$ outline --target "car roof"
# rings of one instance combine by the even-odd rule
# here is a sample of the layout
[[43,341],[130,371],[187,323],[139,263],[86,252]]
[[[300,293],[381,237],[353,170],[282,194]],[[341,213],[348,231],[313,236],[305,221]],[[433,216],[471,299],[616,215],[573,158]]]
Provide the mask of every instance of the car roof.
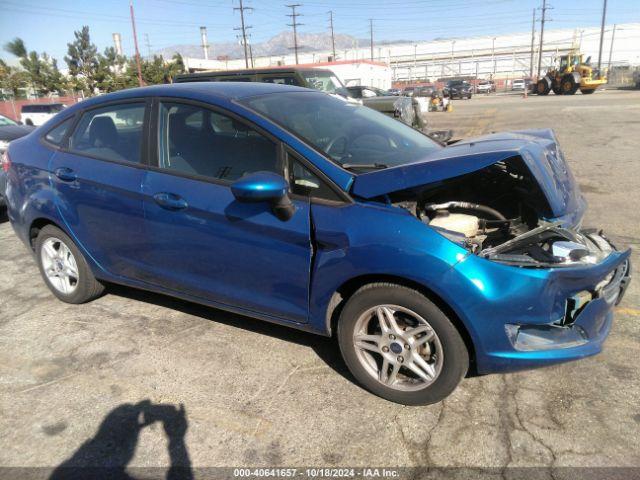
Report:
[[112,93],[91,98],[75,105],[67,110],[73,111],[79,108],[85,108],[107,102],[153,96],[182,97],[205,101],[234,100],[261,95],[291,92],[313,92],[321,94],[319,91],[301,87],[287,85],[257,82],[218,82],[202,81],[159,85],[127,89]]
[[268,67],[249,69],[223,70],[219,71],[209,71],[181,74],[176,77],[181,78],[214,77],[236,76],[262,74],[279,73],[310,72],[308,71],[319,72],[323,72],[334,73],[330,70],[311,67],[279,66],[271,66],[273,67]]

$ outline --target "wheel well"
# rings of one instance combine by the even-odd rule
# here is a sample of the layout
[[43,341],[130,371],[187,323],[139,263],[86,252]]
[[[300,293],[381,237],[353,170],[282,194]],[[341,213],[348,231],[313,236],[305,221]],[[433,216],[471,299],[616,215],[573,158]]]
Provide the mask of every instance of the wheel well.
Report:
[[432,302],[446,314],[461,335],[469,353],[470,361],[475,366],[475,349],[472,338],[463,322],[453,309],[444,300],[431,290],[423,285],[414,281],[401,277],[390,275],[363,275],[349,280],[339,287],[333,295],[329,303],[327,311],[327,322],[328,332],[331,336],[335,332],[338,320],[343,307],[351,296],[357,291],[364,286],[373,283],[390,283],[410,288],[419,292]]
[[40,231],[47,225],[52,225],[58,228],[60,228],[56,223],[48,219],[44,218],[39,218],[34,220],[31,225],[29,231],[29,242],[31,247],[35,252],[35,241]]

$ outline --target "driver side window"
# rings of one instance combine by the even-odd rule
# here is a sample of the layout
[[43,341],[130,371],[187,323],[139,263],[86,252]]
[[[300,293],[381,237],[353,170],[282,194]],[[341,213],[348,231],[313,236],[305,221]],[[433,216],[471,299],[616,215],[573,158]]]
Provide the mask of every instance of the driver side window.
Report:
[[158,161],[161,168],[186,174],[221,180],[234,181],[247,174],[262,171],[281,173],[282,169],[279,163],[276,144],[255,130],[233,118],[205,108],[188,104],[161,102],[159,109],[159,128]]

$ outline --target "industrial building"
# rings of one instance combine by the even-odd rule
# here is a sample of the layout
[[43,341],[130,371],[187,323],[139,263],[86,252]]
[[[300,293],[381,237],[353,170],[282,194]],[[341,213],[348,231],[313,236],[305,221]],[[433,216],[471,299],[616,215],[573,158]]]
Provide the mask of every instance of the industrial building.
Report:
[[[362,44],[336,52],[336,59],[332,58],[331,52],[298,52],[299,64],[318,67],[331,68],[346,84],[364,84],[385,88],[389,88],[391,83],[415,83],[432,81],[446,78],[461,77],[508,80],[537,75],[539,59],[542,73],[552,64],[556,57],[578,47],[587,57],[591,56],[593,65],[597,64],[599,51],[600,27],[571,29],[545,29],[542,57],[539,51],[539,32],[526,32],[503,35],[478,36],[409,43],[374,45],[372,59],[370,45]],[[602,67],[632,67],[640,64],[640,22],[605,26],[602,61]],[[191,71],[239,69],[245,66],[245,59],[213,60],[185,58],[185,65]],[[294,53],[286,55],[252,58],[254,67],[278,66],[295,64]]]

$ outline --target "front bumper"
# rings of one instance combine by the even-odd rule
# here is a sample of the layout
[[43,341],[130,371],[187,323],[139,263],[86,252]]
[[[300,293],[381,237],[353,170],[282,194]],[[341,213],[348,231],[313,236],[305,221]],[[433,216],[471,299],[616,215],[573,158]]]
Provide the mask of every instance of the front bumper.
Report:
[[614,308],[621,300],[630,281],[630,251],[621,252],[614,250],[598,264],[556,268],[524,268],[506,265],[472,256],[460,262],[450,271],[446,283],[452,288],[466,282],[465,297],[459,304],[458,313],[470,331],[475,349],[476,368],[479,373],[505,372],[538,367],[582,358],[599,353],[612,325]]

